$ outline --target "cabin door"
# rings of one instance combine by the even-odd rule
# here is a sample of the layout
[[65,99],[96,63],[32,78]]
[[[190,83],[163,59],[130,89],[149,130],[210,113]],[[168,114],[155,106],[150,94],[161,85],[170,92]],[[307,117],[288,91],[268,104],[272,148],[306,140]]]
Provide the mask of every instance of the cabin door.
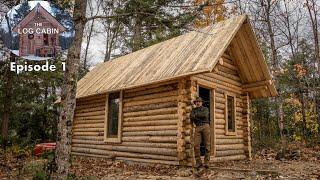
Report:
[[[214,93],[214,89],[209,88],[199,85],[198,88],[198,96],[202,98],[204,102],[203,101],[203,106],[207,107],[209,110],[210,123],[211,135],[211,155],[215,154],[214,153],[213,149],[215,148],[214,145],[214,121],[213,117],[214,113]],[[203,143],[201,143],[201,153],[203,156],[205,152],[205,148]]]

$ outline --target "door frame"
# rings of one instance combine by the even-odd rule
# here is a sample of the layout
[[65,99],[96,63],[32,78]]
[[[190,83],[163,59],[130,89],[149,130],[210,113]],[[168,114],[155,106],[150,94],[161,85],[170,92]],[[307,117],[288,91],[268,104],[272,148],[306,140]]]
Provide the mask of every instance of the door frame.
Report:
[[215,120],[215,98],[216,94],[215,91],[216,87],[214,86],[209,86],[205,84],[200,83],[202,82],[197,82],[197,94],[199,97],[199,87],[202,87],[208,89],[210,94],[209,93],[210,105],[210,125],[211,135],[210,139],[211,143],[210,142],[211,148],[210,155],[211,157],[215,157],[216,155],[216,138],[215,127],[216,129]]

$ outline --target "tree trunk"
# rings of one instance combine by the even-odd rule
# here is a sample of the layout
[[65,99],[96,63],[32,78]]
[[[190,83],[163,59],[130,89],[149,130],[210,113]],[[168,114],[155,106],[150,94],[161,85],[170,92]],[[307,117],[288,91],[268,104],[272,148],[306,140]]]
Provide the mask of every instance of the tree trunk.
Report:
[[133,40],[132,46],[132,50],[133,52],[138,50],[141,49],[142,45],[141,42],[142,44],[142,37],[141,33],[142,25],[141,17],[138,15],[136,15],[135,18],[135,22],[133,36],[132,42]]
[[15,60],[15,56],[12,52],[10,55],[10,58],[8,58],[7,66],[5,70],[4,77],[4,83],[5,81],[4,88],[4,94],[3,105],[4,103],[3,111],[1,127],[2,143],[3,148],[6,148],[8,141],[8,131],[9,117],[11,110],[12,103],[12,99],[13,91],[12,93],[13,85],[13,73],[14,72],[10,71],[10,62],[14,62]]
[[87,37],[87,43],[86,45],[84,58],[83,67],[84,70],[87,70],[88,66],[87,68],[87,60],[88,52],[91,40],[92,34],[93,29],[95,20],[93,19],[90,26],[89,31],[89,33]]
[[[267,0],[267,2],[265,5],[262,1],[262,5],[265,9],[266,15],[265,13],[266,22],[268,30],[268,33],[270,41],[271,50],[273,66],[273,71],[275,79],[275,83],[277,87],[279,87],[278,84],[279,84],[278,79],[278,73],[280,69],[280,66],[277,55],[278,56],[275,44],[275,38],[274,31],[272,27],[271,20],[271,3],[273,3],[269,0]],[[283,109],[283,103],[281,97],[275,97],[275,99],[277,106],[277,115],[279,130],[281,141],[282,147],[283,153],[285,149],[286,140],[285,137],[283,133],[284,126]],[[277,88],[277,92],[278,91],[281,89]]]
[[68,52],[66,63],[66,71],[64,75],[64,82],[62,88],[61,95],[61,99],[62,109],[60,115],[58,124],[57,141],[56,149],[55,154],[55,162],[56,168],[54,171],[52,178],[55,179],[66,179],[69,172],[70,162],[71,147],[72,131],[72,126],[76,101],[76,97],[77,81],[79,72],[81,46],[83,34],[84,29],[86,20],[86,12],[87,0],[75,0],[73,19],[76,31],[75,32],[75,37],[74,42],[71,46]]
[[116,43],[118,36],[119,31],[120,33],[120,24],[117,19],[116,25],[116,29],[115,27],[110,27],[109,25],[108,30],[108,35],[107,40],[106,51],[104,60],[105,62],[111,59],[111,53],[114,48],[114,44]]

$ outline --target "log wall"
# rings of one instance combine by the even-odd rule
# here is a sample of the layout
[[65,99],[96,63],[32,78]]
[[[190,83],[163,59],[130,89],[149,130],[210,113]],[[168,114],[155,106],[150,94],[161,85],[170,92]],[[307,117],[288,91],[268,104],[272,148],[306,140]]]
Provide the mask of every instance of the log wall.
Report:
[[[214,141],[215,146],[212,147],[214,152],[214,157],[210,159],[215,162],[217,161],[232,160],[236,160],[248,158],[251,158],[251,149],[249,119],[249,103],[248,94],[242,90],[242,84],[240,75],[237,66],[233,60],[228,55],[224,55],[217,65],[212,73],[206,73],[197,75],[191,78],[195,81],[200,85],[202,84],[214,88],[215,92],[214,117],[215,125],[214,123],[215,131]],[[225,110],[226,102],[225,97],[225,93],[237,96],[236,97],[236,135],[226,135],[226,129]]]
[[[105,103],[106,95],[101,95],[89,98],[81,99],[77,100],[73,130],[72,153],[78,155],[82,155],[104,157],[112,157],[116,159],[143,162],[159,163],[177,165],[181,162],[185,161],[185,155],[183,155],[185,144],[183,141],[177,141],[177,135],[181,138],[188,138],[184,131],[178,134],[178,124],[180,129],[185,127],[183,123],[186,119],[179,119],[178,115],[178,99],[180,109],[187,107],[186,101],[187,92],[180,89],[188,85],[185,80],[183,84],[176,82],[172,82],[156,86],[141,87],[130,90],[124,90],[123,95],[122,134],[121,143],[110,143],[104,142],[104,125]],[[179,112],[186,115],[187,109]]]

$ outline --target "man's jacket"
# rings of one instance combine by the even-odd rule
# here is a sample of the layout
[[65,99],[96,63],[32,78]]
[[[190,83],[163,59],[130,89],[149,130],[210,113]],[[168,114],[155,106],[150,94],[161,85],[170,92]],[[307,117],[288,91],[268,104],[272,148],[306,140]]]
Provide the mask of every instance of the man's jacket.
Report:
[[191,121],[197,126],[202,125],[206,123],[209,123],[209,111],[207,107],[202,106],[200,107],[196,107],[192,109],[190,116]]

